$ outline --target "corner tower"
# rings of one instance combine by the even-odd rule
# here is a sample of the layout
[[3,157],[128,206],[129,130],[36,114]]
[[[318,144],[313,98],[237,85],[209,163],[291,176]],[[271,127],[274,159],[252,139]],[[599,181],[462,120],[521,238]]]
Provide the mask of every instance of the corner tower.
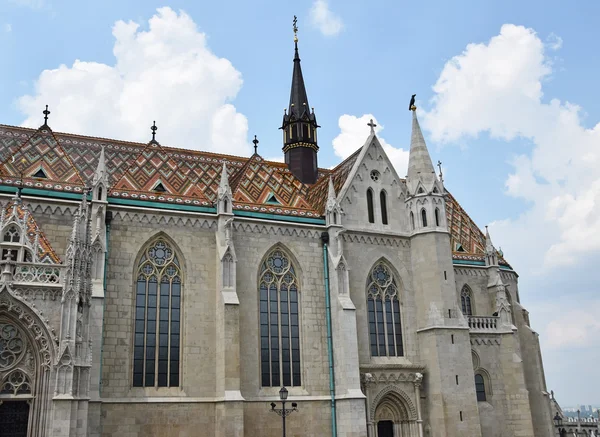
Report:
[[297,26],[297,20],[294,15],[294,35],[295,53],[293,63],[293,72],[289,106],[284,115],[281,128],[283,132],[283,150],[285,157],[285,162],[290,170],[302,183],[309,184],[315,183],[318,175],[317,154],[318,150],[317,139],[317,124],[314,109],[310,110],[302,73],[298,49]]

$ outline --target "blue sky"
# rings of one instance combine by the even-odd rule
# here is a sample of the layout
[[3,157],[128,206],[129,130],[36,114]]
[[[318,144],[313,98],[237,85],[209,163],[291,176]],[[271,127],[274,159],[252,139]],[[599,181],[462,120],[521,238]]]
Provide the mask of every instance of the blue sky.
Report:
[[248,155],[253,134],[259,135],[259,152],[266,158],[281,159],[281,136],[277,128],[289,97],[293,50],[291,20],[294,13],[299,19],[300,54],[310,102],[321,126],[319,165],[330,168],[361,145],[369,132],[365,121],[373,116],[398,172],[404,176],[410,131],[409,99],[416,92],[419,112],[433,159],[443,161],[447,186],[480,227],[490,223],[493,239],[520,274],[520,295],[541,338],[548,385],[562,404],[597,403],[600,387],[593,363],[600,359],[600,300],[594,266],[600,259],[600,179],[600,127],[600,105],[594,85],[600,71],[600,57],[595,55],[600,37],[598,2],[520,1],[485,2],[475,1],[424,2],[314,0],[299,2],[257,0],[253,2],[130,1],[0,0],[0,44],[4,67],[0,71],[0,124],[37,126],[41,123],[43,105],[50,104],[50,124],[54,130],[148,142],[151,122],[156,118],[161,144]]

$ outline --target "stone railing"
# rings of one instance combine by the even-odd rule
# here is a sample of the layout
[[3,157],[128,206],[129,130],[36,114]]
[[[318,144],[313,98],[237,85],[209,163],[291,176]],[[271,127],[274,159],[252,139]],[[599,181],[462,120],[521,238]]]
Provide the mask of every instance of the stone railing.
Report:
[[58,286],[62,285],[62,279],[64,266],[60,265],[53,265],[37,263],[15,263],[13,277],[13,282],[17,283],[38,284],[42,284],[46,286]]
[[468,324],[471,331],[480,332],[489,332],[496,331],[498,327],[500,318],[496,316],[468,316]]

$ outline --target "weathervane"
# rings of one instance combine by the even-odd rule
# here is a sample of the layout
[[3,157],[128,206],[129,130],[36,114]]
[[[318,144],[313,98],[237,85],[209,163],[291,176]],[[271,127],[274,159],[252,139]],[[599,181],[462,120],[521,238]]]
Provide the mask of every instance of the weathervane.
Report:
[[293,24],[294,38],[294,42],[296,43],[298,42],[297,31],[298,33],[297,21],[297,17],[298,16],[294,15]]
[[48,116],[51,112],[48,109],[48,105],[46,105],[46,107],[44,111],[43,110],[44,118],[44,126],[47,126]]
[[254,140],[252,142],[254,145],[254,154],[257,154],[257,148],[259,143],[259,139],[258,141],[256,134],[254,137]]
[[373,119],[370,119],[370,122],[366,124],[368,125],[366,126],[369,126],[372,134],[376,133],[375,132],[374,129],[374,127],[378,126],[374,123]]
[[158,129],[156,125],[155,121],[153,121],[153,126],[151,127],[152,135],[152,142],[154,143],[156,142],[155,137],[157,129]]

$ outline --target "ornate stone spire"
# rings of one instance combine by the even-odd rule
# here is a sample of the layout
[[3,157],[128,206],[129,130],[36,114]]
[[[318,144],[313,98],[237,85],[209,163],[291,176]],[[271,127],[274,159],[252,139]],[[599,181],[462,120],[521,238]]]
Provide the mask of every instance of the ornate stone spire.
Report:
[[412,128],[407,179],[408,190],[410,195],[415,195],[420,182],[427,192],[431,192],[437,179],[433,165],[418,121],[415,108],[412,112]]
[[486,257],[486,266],[498,266],[498,255],[496,250],[492,242],[490,234],[487,225],[486,228],[486,245],[485,249]]
[[341,216],[343,212],[337,198],[333,182],[333,180],[330,175],[328,185],[328,193],[325,211],[326,215],[326,224],[329,226],[333,225],[337,226],[341,226]]
[[318,147],[316,133],[318,126],[313,108],[311,113],[303,77],[298,49],[297,26],[297,20],[294,16],[294,39],[295,49],[293,71],[289,105],[288,109],[284,114],[282,125],[285,161],[291,171],[301,182],[309,184],[315,183],[318,175],[317,158]]
[[227,167],[225,161],[223,164],[219,186],[217,196],[217,210],[219,214],[232,214],[232,192],[229,184]]

